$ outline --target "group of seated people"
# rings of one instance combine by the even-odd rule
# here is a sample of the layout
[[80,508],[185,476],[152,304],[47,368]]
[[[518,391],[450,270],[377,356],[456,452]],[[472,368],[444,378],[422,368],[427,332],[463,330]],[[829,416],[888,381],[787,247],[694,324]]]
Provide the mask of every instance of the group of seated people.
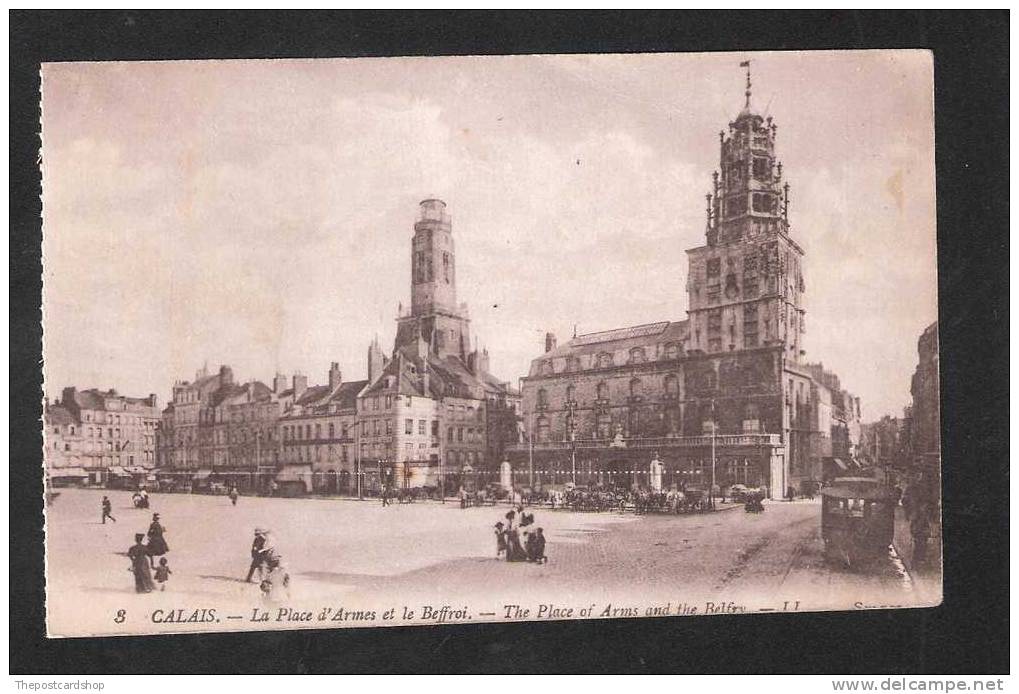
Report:
[[506,523],[498,522],[494,525],[497,542],[497,558],[505,557],[506,561],[515,562],[525,561],[542,564],[547,562],[545,551],[546,541],[541,527],[534,527],[534,518],[533,513],[526,513],[522,505],[505,514]]

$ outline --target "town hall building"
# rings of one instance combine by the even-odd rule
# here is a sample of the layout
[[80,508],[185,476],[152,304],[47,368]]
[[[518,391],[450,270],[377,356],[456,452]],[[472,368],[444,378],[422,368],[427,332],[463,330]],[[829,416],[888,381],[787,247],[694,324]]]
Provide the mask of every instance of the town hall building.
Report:
[[838,388],[838,379],[818,365],[805,363],[804,251],[794,238],[790,221],[789,187],[776,156],[777,124],[752,110],[748,70],[745,107],[719,136],[720,164],[706,198],[705,244],[688,250],[687,318],[580,335],[561,345],[549,333],[543,354],[533,360],[522,387],[525,440],[509,449],[507,458],[515,480],[539,484],[577,483],[586,485],[671,487],[743,484],[766,487],[772,497],[782,497],[788,488],[823,479],[826,465],[851,457],[850,443],[841,431],[847,419],[859,423],[859,401]]

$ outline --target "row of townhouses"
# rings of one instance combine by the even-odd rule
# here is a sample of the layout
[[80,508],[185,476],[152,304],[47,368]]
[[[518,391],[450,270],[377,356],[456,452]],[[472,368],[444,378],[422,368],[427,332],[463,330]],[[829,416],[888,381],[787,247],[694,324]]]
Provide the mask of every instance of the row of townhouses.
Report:
[[411,305],[399,311],[395,341],[387,356],[376,339],[368,348],[367,378],[345,382],[336,363],[329,369],[326,384],[309,386],[305,376],[276,376],[270,386],[256,380],[237,384],[229,366],[174,385],[172,399],[161,415],[154,461],[160,475],[195,483],[211,480],[242,486],[284,485],[297,491],[361,492],[387,481],[399,487],[453,485],[471,477],[519,484],[648,485],[656,465],[666,486],[742,483],[767,487],[772,497],[853,470],[860,437],[860,404],[823,365],[806,361],[804,343],[806,331],[804,252],[791,233],[790,188],[776,155],[777,124],[752,110],[748,75],[745,107],[719,136],[719,165],[706,198],[705,243],[688,251],[686,320],[669,320],[574,336],[562,346],[550,332],[517,391],[490,373],[488,351],[473,349],[467,305],[457,302],[455,253],[451,219],[442,200],[422,200],[411,244]]

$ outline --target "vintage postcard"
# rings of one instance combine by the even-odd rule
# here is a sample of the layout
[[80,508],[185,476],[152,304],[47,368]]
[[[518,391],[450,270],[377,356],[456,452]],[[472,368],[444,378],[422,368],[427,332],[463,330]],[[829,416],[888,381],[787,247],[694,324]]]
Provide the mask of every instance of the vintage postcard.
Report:
[[942,599],[939,398],[932,57],[925,51],[868,51],[74,63],[49,63],[42,68],[42,126],[47,624],[52,637],[847,610],[938,605]]

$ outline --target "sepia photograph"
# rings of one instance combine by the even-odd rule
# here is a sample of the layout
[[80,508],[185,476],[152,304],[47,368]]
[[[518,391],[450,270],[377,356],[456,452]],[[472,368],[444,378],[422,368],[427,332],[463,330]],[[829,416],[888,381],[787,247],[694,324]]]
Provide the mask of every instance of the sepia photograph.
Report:
[[937,607],[942,601],[941,417],[935,175],[934,59],[929,50],[871,50],[87,62],[48,62],[41,67],[43,454],[47,634],[71,637],[878,610]]

